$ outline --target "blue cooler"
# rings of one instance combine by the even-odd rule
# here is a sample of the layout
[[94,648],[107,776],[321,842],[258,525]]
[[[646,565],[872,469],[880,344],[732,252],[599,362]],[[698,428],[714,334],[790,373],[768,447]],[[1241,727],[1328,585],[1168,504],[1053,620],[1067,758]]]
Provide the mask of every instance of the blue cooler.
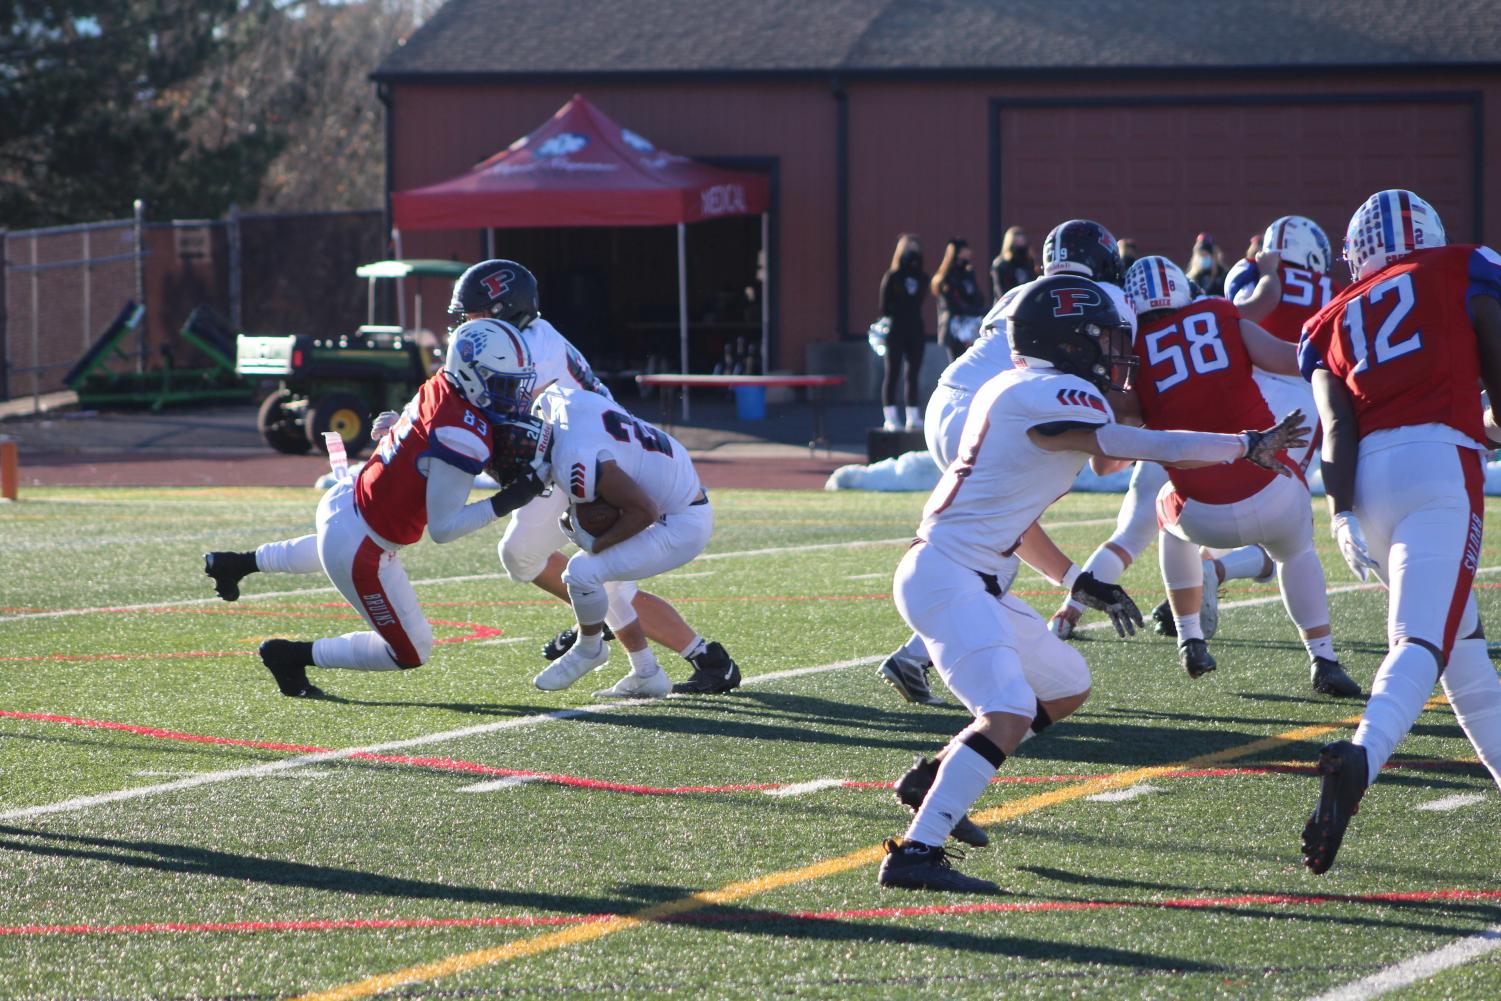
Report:
[[764,386],[732,386],[735,399],[737,418],[743,421],[755,421],[764,420],[766,416],[766,395]]

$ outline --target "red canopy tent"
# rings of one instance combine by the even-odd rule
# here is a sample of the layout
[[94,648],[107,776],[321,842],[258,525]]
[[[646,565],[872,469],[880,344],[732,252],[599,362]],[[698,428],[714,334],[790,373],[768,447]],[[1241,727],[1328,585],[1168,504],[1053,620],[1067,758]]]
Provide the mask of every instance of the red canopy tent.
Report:
[[[685,224],[725,216],[761,214],[763,255],[767,252],[769,184],[764,176],[720,169],[659,149],[646,139],[615,122],[582,96],[576,95],[540,127],[457,178],[392,194],[393,222],[397,230],[407,229],[509,228],[555,226],[678,226],[679,315],[682,370],[688,372]],[[762,308],[762,371],[766,370],[768,303],[765,284],[763,269]]]

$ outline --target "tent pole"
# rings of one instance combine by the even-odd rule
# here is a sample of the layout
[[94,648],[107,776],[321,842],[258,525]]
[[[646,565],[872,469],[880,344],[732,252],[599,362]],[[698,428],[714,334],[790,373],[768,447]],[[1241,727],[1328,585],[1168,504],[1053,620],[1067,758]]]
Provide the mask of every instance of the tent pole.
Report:
[[487,226],[485,235],[486,255],[487,259],[494,259],[496,255],[495,250],[495,229]]
[[769,279],[770,269],[769,248],[769,212],[762,212],[761,219],[762,265],[761,288],[761,375],[769,374],[769,317],[770,313],[769,296]]
[[[407,328],[406,323],[406,306],[404,292],[404,279],[398,277],[396,289],[398,324],[404,332]],[[399,260],[403,258],[401,233],[399,229],[392,229],[395,257]]]
[[[689,364],[688,315],[686,272],[686,223],[678,222],[677,229],[678,277],[680,341],[680,366],[682,374],[688,374]],[[686,422],[689,418],[689,391],[685,385],[682,392],[682,419]]]

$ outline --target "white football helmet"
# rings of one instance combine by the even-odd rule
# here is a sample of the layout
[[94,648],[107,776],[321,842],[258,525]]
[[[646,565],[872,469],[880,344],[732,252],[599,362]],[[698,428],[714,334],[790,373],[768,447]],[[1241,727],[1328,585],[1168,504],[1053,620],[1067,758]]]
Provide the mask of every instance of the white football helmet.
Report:
[[1352,216],[1345,235],[1344,254],[1354,280],[1358,282],[1384,268],[1387,264],[1416,250],[1444,246],[1447,240],[1442,224],[1435,210],[1425,201],[1410,191],[1403,189],[1388,189],[1372,195]]
[[483,411],[497,416],[529,409],[537,374],[523,335],[510,323],[493,319],[477,319],[460,324],[452,332],[443,371],[448,380],[469,402]]
[[1278,252],[1286,263],[1320,273],[1325,273],[1332,262],[1331,248],[1326,234],[1313,220],[1302,216],[1291,215],[1279,218],[1266,228],[1262,241],[1262,249]]
[[1188,305],[1194,298],[1189,279],[1175,263],[1161,256],[1146,256],[1135,261],[1126,274],[1124,284],[1125,294],[1138,316],[1159,310],[1180,308]]

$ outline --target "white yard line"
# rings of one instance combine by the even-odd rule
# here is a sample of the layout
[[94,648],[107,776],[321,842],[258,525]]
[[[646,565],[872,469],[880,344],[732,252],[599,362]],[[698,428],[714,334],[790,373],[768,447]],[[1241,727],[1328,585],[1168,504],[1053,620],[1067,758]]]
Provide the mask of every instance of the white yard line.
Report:
[[791,784],[763,791],[765,795],[779,798],[800,796],[830,788],[841,787],[846,784],[846,780],[829,778]]
[[1450,795],[1416,805],[1413,809],[1420,811],[1447,812],[1477,803],[1483,802],[1486,798],[1484,795],[1472,793]]
[[496,639],[473,641],[472,645],[477,646],[506,645],[511,645],[530,641],[531,637],[506,637]]
[[1120,802],[1127,801],[1162,790],[1157,787],[1146,784],[1138,784],[1123,789],[1113,790],[1085,797],[1086,800],[1097,802]]
[[[144,798],[238,779],[268,776],[364,754],[387,753],[495,732],[608,712],[641,704],[639,699],[628,702],[598,703],[574,709],[565,709],[375,744],[313,753],[247,767],[195,774],[174,781],[73,798],[53,803],[0,812],[0,821],[15,820],[56,813],[73,812],[111,803]],[[756,685],[880,662],[884,656],[872,656],[801,668],[755,675],[745,678],[743,684]]]
[[499,779],[481,782],[461,787],[455,791],[469,793],[478,793],[496,791],[517,787],[539,781],[541,776],[528,776],[519,775],[503,777]]
[[1447,969],[1467,963],[1501,947],[1501,925],[1493,925],[1475,935],[1456,940],[1436,950],[1416,956],[1386,968],[1373,975],[1343,985],[1308,1001],[1366,1001],[1430,978]]

